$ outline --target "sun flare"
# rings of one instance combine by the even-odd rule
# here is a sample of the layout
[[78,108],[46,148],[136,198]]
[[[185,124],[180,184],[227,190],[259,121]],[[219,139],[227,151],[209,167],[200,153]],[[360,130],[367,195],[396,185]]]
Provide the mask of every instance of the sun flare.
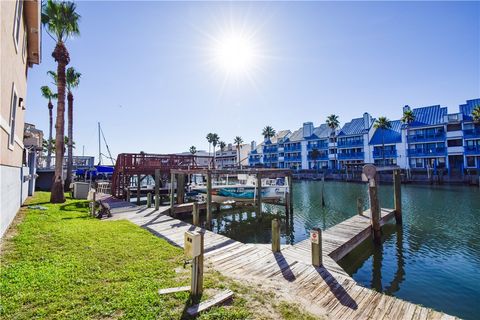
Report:
[[215,60],[220,67],[225,71],[229,73],[239,73],[248,72],[253,67],[255,58],[255,50],[252,41],[245,36],[237,34],[230,34],[219,39],[214,50]]

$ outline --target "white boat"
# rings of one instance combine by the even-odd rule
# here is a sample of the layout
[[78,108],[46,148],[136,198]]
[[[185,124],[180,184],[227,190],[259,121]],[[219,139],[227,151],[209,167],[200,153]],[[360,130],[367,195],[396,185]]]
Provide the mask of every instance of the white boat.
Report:
[[[212,201],[217,202],[223,202],[231,200],[250,202],[256,198],[257,190],[256,181],[256,177],[243,174],[238,174],[236,183],[229,183],[229,179],[214,182],[211,189]],[[261,186],[261,195],[264,200],[280,199],[285,197],[286,192],[288,192],[288,186],[285,185],[283,179],[262,179]],[[198,192],[201,195],[206,196],[207,191],[206,184],[202,182],[190,185],[190,191]]]

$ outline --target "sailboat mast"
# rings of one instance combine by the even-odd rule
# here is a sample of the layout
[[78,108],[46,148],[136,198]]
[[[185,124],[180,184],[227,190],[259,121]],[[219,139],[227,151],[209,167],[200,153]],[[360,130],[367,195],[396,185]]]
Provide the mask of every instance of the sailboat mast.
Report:
[[100,128],[100,122],[98,122],[98,142],[99,154],[98,152],[99,158],[99,165],[101,165],[101,145]]

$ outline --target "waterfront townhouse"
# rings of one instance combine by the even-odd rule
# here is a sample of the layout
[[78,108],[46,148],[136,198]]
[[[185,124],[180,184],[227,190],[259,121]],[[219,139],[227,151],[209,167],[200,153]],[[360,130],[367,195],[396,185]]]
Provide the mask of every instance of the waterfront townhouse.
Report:
[[0,60],[1,64],[0,73],[0,128],[1,149],[0,154],[0,237],[4,234],[28,194],[28,187],[33,176],[29,174],[28,161],[28,151],[23,145],[25,112],[29,107],[26,100],[27,92],[27,75],[30,67],[40,63],[41,51],[41,23],[40,19],[41,1],[18,1],[0,1]]
[[399,120],[390,121],[391,128],[387,129],[375,129],[369,143],[371,152],[372,152],[371,157],[375,165],[383,165],[388,166],[397,165],[403,168],[407,167],[406,147],[402,140],[402,122]]
[[[284,167],[289,168],[295,170],[299,169],[303,169],[305,166],[302,165],[302,155],[306,155],[306,146],[304,142],[303,127],[296,130],[287,137],[284,144]],[[313,128],[313,123],[312,125],[310,121],[309,123]],[[306,163],[306,159],[304,162]]]
[[251,145],[251,151],[249,152],[248,159],[248,165],[251,167],[259,167],[263,166],[263,143],[261,143],[257,146],[256,142],[252,140]]
[[284,155],[285,141],[289,138],[287,137],[291,134],[291,130],[282,130],[276,133],[274,137],[264,140],[263,145],[263,166],[269,168],[283,168],[285,165],[284,159]]
[[[447,108],[438,105],[418,108],[413,109],[414,121],[404,125],[406,139],[407,155],[409,160],[408,162],[410,169],[429,169],[427,168],[440,169],[447,168],[447,158],[445,121],[447,114]],[[404,111],[410,107],[406,106]]]
[[459,107],[463,122],[462,124],[464,152],[464,160],[465,168],[469,169],[474,168],[480,169],[480,123],[476,123],[473,121],[472,114],[473,110],[476,106],[480,106],[480,99],[473,99],[471,100],[467,100],[465,104],[460,105]]
[[307,169],[329,169],[329,140],[331,137],[331,130],[325,123],[314,129],[311,135],[305,137],[306,141],[307,159]]
[[349,166],[357,166],[366,163],[372,163],[372,161],[369,150],[370,150],[369,144],[370,138],[373,133],[373,124],[374,120],[369,113],[364,113],[363,117],[354,119],[344,125],[341,129],[337,136],[337,155],[339,163],[339,167],[343,169]]
[[216,168],[220,169],[237,167],[240,162],[240,165],[248,165],[248,157],[251,147],[249,144],[244,144],[240,145],[239,151],[237,147],[232,144],[228,144],[223,150],[216,151],[215,156],[215,162]]

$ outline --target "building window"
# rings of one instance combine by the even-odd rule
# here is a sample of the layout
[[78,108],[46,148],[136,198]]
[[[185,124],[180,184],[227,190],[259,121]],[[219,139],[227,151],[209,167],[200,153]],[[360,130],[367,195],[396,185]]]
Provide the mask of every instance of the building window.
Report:
[[14,22],[13,35],[15,47],[18,50],[19,39],[20,35],[20,28],[22,20],[23,1],[21,0],[17,0],[16,3],[15,13]]
[[447,127],[447,131],[449,132],[454,131],[458,131],[462,130],[461,125],[462,124],[459,123],[455,124],[448,124]]
[[447,140],[447,143],[448,147],[464,146],[463,145],[462,139],[456,139],[454,140]]
[[12,94],[11,99],[10,114],[9,123],[10,127],[9,146],[10,149],[13,149],[14,144],[15,140],[15,127],[16,109],[18,102],[18,97],[15,88],[14,83],[12,86]]
[[466,157],[467,167],[475,167],[475,157]]

